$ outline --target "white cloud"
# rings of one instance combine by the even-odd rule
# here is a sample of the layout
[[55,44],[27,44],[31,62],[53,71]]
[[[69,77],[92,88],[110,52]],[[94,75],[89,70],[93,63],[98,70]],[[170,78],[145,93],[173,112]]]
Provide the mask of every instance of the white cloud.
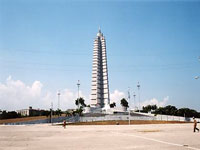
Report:
[[[26,84],[19,80],[13,80],[11,76],[10,76],[6,79],[5,83],[0,83],[0,109],[5,110],[14,110],[27,108],[30,106],[34,107],[32,108],[48,109],[50,108],[52,101],[54,109],[57,109],[58,105],[58,101],[57,92],[54,92],[48,91],[43,88],[43,84],[39,81],[34,81],[30,86]],[[65,110],[69,108],[75,108],[75,102],[74,102],[77,97],[77,92],[74,92],[68,89],[66,89],[59,91],[61,92],[60,101],[60,106],[62,110]],[[80,92],[80,96],[86,99],[88,99],[83,94],[81,90]]]
[[30,91],[33,96],[40,96],[41,92],[41,90],[43,86],[40,81],[36,81],[32,84],[31,89]]
[[77,99],[76,93],[75,93],[68,89],[63,89],[65,90],[61,91],[60,101],[60,105],[61,109],[72,108],[76,107],[75,106],[75,99]]
[[[76,108],[77,106],[75,104],[75,100],[76,100],[78,96],[78,92],[72,92],[72,91],[68,89],[65,89],[61,91],[60,100],[60,108],[61,106],[62,110],[65,110],[67,108]],[[89,103],[89,99],[84,95],[82,91],[79,91],[79,97],[85,98],[84,99],[86,104],[88,105]]]
[[0,83],[0,109],[6,109],[11,110],[19,108],[23,108],[26,107],[26,108],[30,105],[34,104],[38,104],[40,98],[42,86],[42,85],[43,84],[38,81],[32,82],[34,83],[30,86],[25,85],[22,81],[18,80],[13,80],[11,76],[9,76],[6,81],[5,84]]
[[[34,107],[32,108],[49,109],[51,105],[51,102],[53,102],[53,106],[56,110],[58,106],[58,102],[57,91],[51,91],[45,90],[42,83],[39,81],[34,81],[31,85],[27,85],[23,82],[19,80],[13,80],[11,76],[10,76],[6,79],[5,83],[0,83],[0,109],[5,110],[3,109],[10,110],[14,110],[27,108],[30,106]],[[75,108],[75,99],[77,99],[78,95],[78,93],[68,89],[62,89],[64,90],[60,90],[61,95],[60,96],[60,106],[62,110],[65,110],[69,108]],[[126,97],[125,93],[118,90],[114,90],[114,92],[110,94],[111,103],[115,102],[118,108],[121,107],[120,102],[121,99]],[[165,106],[169,98],[170,97],[165,97],[164,99],[160,101],[155,98],[142,102],[140,105],[143,106],[156,104],[158,106]],[[84,95],[82,91],[79,92],[80,97],[84,98],[86,104],[90,104],[90,99]]]
[[111,103],[114,102],[116,103],[117,107],[121,107],[120,102],[121,99],[126,97],[125,93],[123,92],[118,91],[120,90],[115,90],[114,92],[110,94],[110,97]]
[[149,100],[143,101],[141,104],[141,108],[142,106],[153,105],[157,105],[158,107],[162,107],[166,105],[169,99],[169,96],[166,97],[162,100],[160,101],[155,98],[153,98]]

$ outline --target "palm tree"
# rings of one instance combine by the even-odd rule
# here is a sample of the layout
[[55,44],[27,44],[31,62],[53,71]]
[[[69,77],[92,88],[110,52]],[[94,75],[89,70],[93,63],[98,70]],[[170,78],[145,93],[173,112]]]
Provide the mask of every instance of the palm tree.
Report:
[[87,106],[85,103],[85,101],[81,96],[80,98],[78,98],[75,100],[75,104],[80,107],[75,111],[75,114],[79,114],[81,117],[83,110],[83,108]]
[[124,98],[122,99],[121,100],[121,104],[125,111],[126,109],[127,111],[128,106],[129,108],[127,100]]
[[116,107],[116,103],[114,102],[110,104],[110,108],[112,108]]
[[80,105],[83,107],[86,107],[85,101],[81,96],[79,99],[78,97],[75,101],[75,103],[77,106]]

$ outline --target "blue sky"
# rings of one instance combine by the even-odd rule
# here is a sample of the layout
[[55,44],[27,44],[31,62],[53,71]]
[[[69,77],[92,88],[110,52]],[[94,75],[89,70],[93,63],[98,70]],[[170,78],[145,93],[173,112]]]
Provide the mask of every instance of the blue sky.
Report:
[[[128,87],[137,94],[136,85],[138,81],[141,83],[141,101],[149,101],[154,98],[161,102],[165,97],[169,97],[167,103],[179,107],[189,107],[200,111],[200,80],[195,80],[194,77],[200,74],[200,63],[197,58],[200,56],[200,1],[107,1],[77,1],[73,2],[62,0],[46,0],[42,1],[36,0],[18,0],[14,1],[10,0],[0,0],[0,79],[1,87],[8,86],[7,89],[14,88],[7,85],[7,77],[12,76],[12,82],[19,80],[27,86],[31,86],[34,81],[41,81],[43,90],[54,93],[58,90],[67,89],[74,93],[78,90],[76,85],[78,78],[81,82],[81,92],[89,99],[91,80],[93,41],[100,25],[102,31],[106,37],[110,88],[111,93],[117,90],[126,94]],[[5,101],[4,93],[0,91],[0,101]],[[23,102],[19,96],[17,101],[19,104]],[[0,107],[7,109],[2,102]],[[35,105],[32,101],[31,105]],[[10,105],[9,109],[13,109]]]

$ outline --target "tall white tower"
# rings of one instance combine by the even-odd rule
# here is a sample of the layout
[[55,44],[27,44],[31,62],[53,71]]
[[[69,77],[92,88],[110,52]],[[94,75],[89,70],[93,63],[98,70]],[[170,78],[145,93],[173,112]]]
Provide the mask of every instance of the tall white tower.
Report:
[[108,73],[107,63],[106,46],[106,42],[105,38],[101,32],[100,28],[94,41],[93,58],[92,78],[91,100],[91,107],[104,108],[109,108],[110,102],[109,90]]

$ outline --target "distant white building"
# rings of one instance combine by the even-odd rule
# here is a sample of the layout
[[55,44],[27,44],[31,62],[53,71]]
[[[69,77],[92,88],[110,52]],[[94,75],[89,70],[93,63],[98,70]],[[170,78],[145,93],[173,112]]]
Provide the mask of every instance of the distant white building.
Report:
[[22,110],[17,110],[15,111],[19,114],[21,114],[21,116],[29,116],[30,112],[29,114],[29,109],[20,109]]
[[110,108],[110,99],[109,90],[108,73],[107,60],[106,47],[106,43],[105,36],[103,36],[103,32],[102,34],[100,28],[94,41],[93,57],[92,74],[92,79],[91,98],[91,107],[98,108],[106,108],[106,109]]
[[21,114],[21,116],[33,116],[40,115],[41,111],[41,110],[32,109],[32,107],[29,107],[29,109],[26,109],[16,110],[17,113]]

